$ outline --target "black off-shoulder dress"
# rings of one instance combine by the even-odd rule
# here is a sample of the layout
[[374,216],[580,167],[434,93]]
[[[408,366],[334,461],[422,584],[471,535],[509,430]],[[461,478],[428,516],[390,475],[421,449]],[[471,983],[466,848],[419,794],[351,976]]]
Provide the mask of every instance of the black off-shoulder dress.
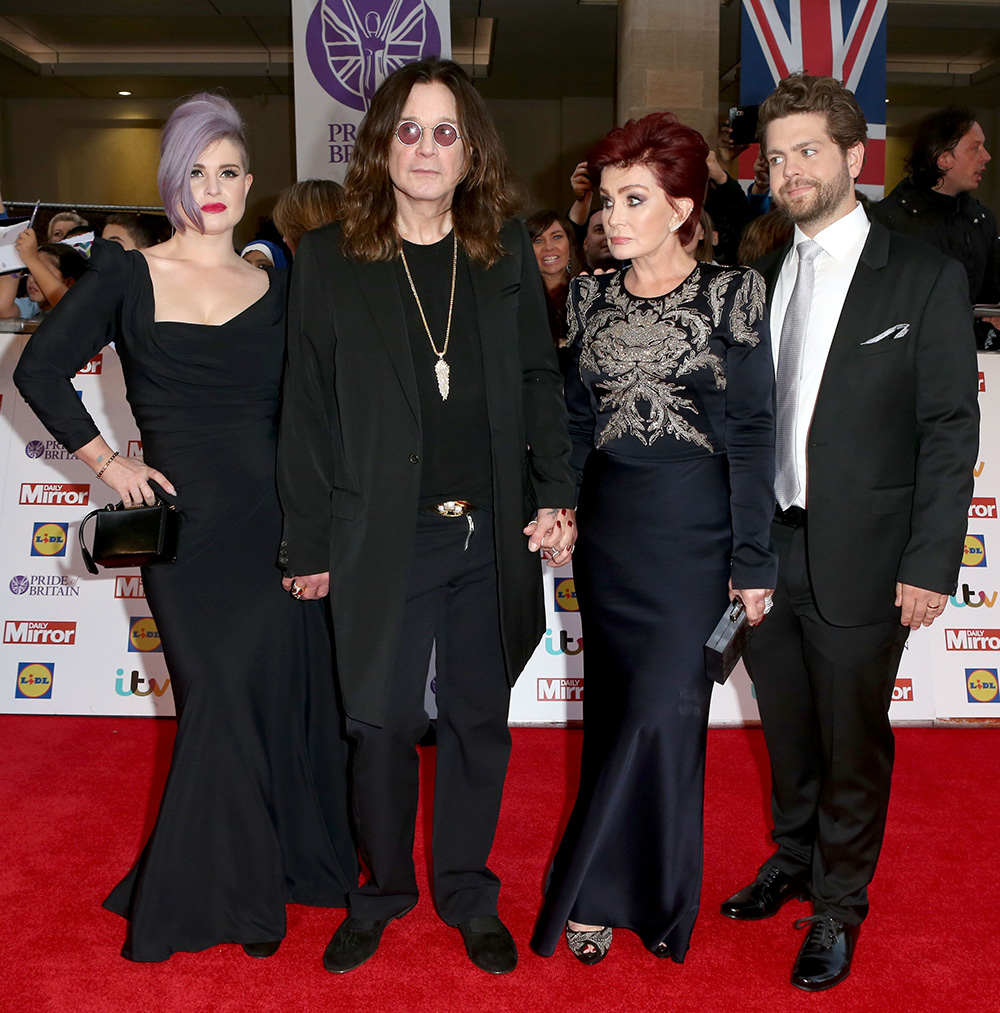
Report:
[[142,436],[144,459],[174,483],[182,522],[178,562],[142,569],[148,604],[159,631],[176,703],[178,726],[171,767],[154,829],[135,865],[104,904],[130,920],[123,956],[138,961],[160,961],[179,951],[198,951],[220,943],[259,943],[284,937],[286,902],[342,907],[358,873],[348,820],[346,750],[334,688],[328,631],[322,603],[295,601],[282,590],[276,563],[282,528],[275,483],[276,429],[284,345],[286,272],[270,271],[268,292],[222,326],[155,321],[152,281],[143,254],[96,241],[90,269],[30,339],[14,376],[18,388],[48,429],[72,452],[99,434],[69,381],[75,372],[112,338],[122,361],[128,399]]

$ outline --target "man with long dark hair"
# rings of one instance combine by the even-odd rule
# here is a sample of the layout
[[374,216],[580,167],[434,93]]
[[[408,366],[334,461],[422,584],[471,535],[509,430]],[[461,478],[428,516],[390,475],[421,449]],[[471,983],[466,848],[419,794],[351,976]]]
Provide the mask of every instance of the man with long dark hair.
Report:
[[330,595],[339,682],[352,743],[355,828],[368,879],[350,895],[350,914],[327,946],[323,965],[332,972],[350,971],[374,955],[386,925],[416,905],[417,888],[412,855],[418,790],[417,743],[426,730],[425,685],[432,645],[436,647],[437,741],[433,845],[433,898],[443,921],[459,929],[471,961],[490,973],[509,973],[517,963],[516,945],[496,913],[500,881],[488,867],[511,743],[507,723],[510,689],[544,633],[539,552],[554,566],[568,562],[575,539],[575,486],[561,376],[549,330],[538,268],[523,224],[511,219],[515,189],[495,127],[467,76],[455,63],[433,59],[404,66],[382,83],[358,132],[338,223],[307,233],[297,248],[289,313],[289,344],[279,458],[279,485],[286,522],[281,560],[292,596],[308,599]]
[[[924,241],[959,261],[967,271],[970,302],[994,305],[1000,301],[1000,246],[995,215],[974,197],[991,156],[986,147],[985,136],[973,110],[965,107],[950,106],[930,114],[919,124],[906,165],[907,175],[888,196],[870,209],[870,216],[891,229]],[[978,344],[985,349],[1000,346],[995,329],[1000,320],[991,318],[976,327]]]

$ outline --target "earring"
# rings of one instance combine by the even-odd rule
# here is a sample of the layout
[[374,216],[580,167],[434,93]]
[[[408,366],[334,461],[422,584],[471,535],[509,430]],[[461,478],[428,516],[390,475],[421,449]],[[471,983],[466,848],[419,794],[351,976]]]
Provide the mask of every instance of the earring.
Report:
[[680,222],[670,226],[669,231],[673,233],[679,230],[683,223]]

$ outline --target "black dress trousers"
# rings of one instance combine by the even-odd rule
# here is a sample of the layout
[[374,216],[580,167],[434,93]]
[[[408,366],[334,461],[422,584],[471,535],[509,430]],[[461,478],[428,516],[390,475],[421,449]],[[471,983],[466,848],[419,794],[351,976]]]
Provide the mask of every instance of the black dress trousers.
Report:
[[390,706],[382,728],[348,718],[347,731],[353,742],[353,802],[360,853],[368,872],[367,880],[350,894],[351,915],[365,919],[388,919],[406,912],[418,899],[413,850],[419,783],[419,759],[415,746],[428,727],[424,702],[426,679],[432,646],[436,646],[437,741],[433,815],[433,895],[439,914],[450,926],[470,918],[496,915],[500,881],[487,865],[496,829],[511,743],[508,721],[510,691],[503,659],[492,515],[483,509],[472,512],[474,531],[465,517],[418,516],[410,578],[399,646],[390,689]]
[[896,621],[840,628],[824,621],[817,608],[808,573],[805,527],[774,522],[771,539],[779,555],[779,576],[773,608],[748,645],[744,658],[754,684],[771,766],[773,837],[778,852],[768,861],[791,875],[811,869],[811,894],[816,912],[858,925],[868,913],[867,886],[873,878],[884,834],[894,756],[894,739],[888,716],[895,678],[909,630]]

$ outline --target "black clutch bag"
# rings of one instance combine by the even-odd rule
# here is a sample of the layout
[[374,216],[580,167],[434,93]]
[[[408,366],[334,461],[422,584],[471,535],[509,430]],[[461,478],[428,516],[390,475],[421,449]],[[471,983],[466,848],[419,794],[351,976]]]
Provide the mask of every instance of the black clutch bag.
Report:
[[707,676],[721,685],[725,683],[742,654],[755,628],[748,623],[743,602],[737,599],[730,603],[704,647]]
[[[143,566],[159,563],[171,563],[176,561],[180,518],[178,511],[170,504],[158,502],[152,506],[125,508],[121,502],[93,511],[84,518],[80,525],[79,535],[82,555],[88,571],[95,575],[99,572],[96,564],[108,568]],[[92,517],[95,522],[92,552],[87,546],[84,535],[84,527]]]

